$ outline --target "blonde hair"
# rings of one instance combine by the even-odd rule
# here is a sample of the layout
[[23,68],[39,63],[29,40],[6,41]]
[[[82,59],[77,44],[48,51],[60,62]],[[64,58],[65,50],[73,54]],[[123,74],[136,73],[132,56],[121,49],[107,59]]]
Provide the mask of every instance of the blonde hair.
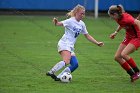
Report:
[[67,13],[67,17],[75,17],[76,13],[80,10],[85,10],[85,7],[79,4],[77,6],[73,8],[70,12]]
[[116,13],[120,15],[123,15],[121,14],[125,12],[125,11],[122,5],[113,5],[109,7],[108,14],[110,15]]

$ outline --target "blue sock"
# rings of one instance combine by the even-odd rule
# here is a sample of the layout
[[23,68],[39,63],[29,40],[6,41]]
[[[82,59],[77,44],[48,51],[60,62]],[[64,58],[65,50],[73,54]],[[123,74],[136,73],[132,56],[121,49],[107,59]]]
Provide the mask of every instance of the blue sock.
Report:
[[79,68],[78,67],[78,61],[76,57],[77,56],[71,56],[70,65],[69,67],[72,73],[75,69]]

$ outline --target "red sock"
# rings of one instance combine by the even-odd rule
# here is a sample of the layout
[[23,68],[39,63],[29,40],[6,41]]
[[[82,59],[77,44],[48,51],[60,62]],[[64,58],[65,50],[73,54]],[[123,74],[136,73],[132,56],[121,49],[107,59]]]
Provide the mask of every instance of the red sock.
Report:
[[131,69],[131,68],[127,62],[126,62],[121,65],[123,69],[125,69],[127,71]]
[[131,58],[126,62],[133,68],[137,67],[136,66],[136,65],[135,61]]
[[123,69],[125,69],[127,73],[131,76],[135,74],[134,73],[130,66],[126,61],[125,63],[124,63],[121,65]]

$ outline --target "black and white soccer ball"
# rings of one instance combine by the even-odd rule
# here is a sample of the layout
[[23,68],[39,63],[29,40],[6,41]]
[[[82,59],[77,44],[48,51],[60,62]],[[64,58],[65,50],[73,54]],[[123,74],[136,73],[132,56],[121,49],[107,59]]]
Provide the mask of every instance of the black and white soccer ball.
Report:
[[68,72],[64,72],[60,77],[61,82],[62,82],[66,83],[71,82],[72,78],[72,75]]

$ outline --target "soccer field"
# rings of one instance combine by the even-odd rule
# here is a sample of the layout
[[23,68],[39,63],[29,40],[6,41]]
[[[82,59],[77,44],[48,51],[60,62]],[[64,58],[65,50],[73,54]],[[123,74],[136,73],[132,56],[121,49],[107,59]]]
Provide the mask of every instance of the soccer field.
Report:
[[[79,36],[75,47],[75,52],[77,56],[79,63],[79,68],[72,74],[73,78],[71,83],[63,83],[54,81],[49,77],[45,75],[48,70],[56,63],[61,60],[60,56],[57,52],[57,43],[59,39],[60,39],[64,32],[64,27],[55,27],[52,22],[52,18],[55,16],[0,16],[0,93],[140,93],[140,80],[138,80],[134,83],[131,83],[129,77],[126,73],[119,65],[119,64],[114,61],[114,54],[119,44],[123,40],[124,34],[123,29],[117,36],[114,40],[111,40],[108,35],[116,29],[117,25],[114,21],[109,18],[103,18],[95,19],[91,17],[85,17],[84,21],[87,27],[88,32],[96,39],[105,43],[104,47],[99,47],[86,40],[84,36],[82,35]],[[140,68],[140,52],[139,50],[131,55],[135,60]],[[61,16],[57,19],[62,20],[66,18]]]

